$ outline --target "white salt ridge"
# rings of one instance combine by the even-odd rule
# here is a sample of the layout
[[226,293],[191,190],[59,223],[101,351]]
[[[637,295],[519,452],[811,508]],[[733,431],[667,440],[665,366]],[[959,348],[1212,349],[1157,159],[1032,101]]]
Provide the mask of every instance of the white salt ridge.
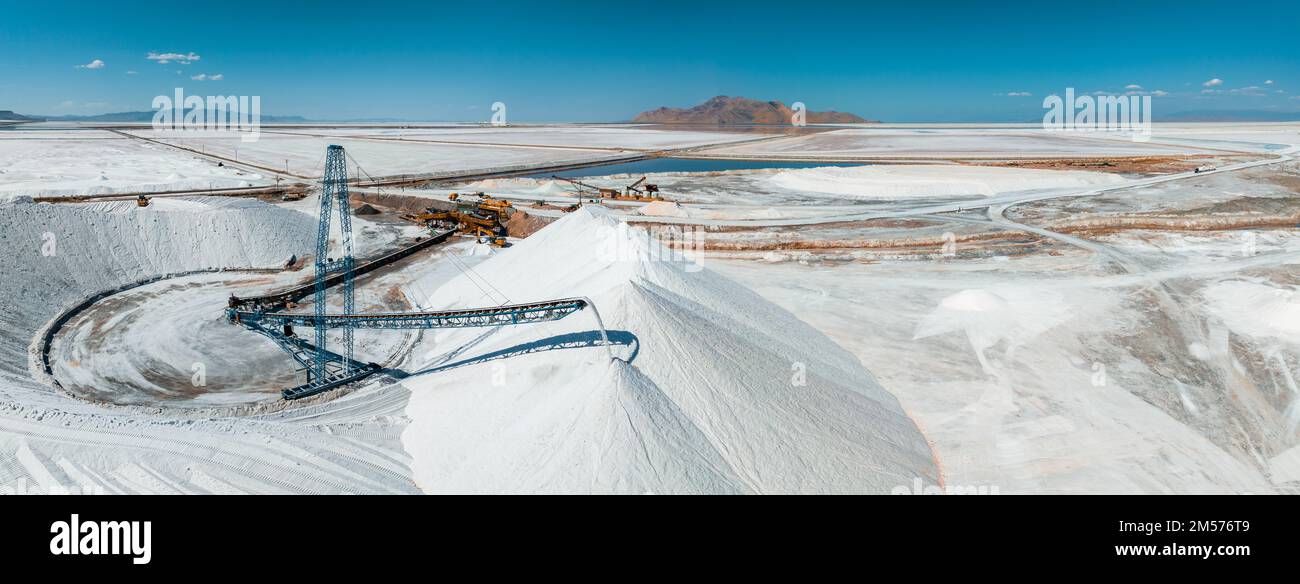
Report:
[[676,202],[659,200],[652,202],[640,208],[636,213],[643,216],[683,217],[692,215],[689,211]]
[[777,173],[768,180],[776,186],[796,191],[837,195],[863,199],[892,199],[922,197],[967,196],[987,197],[1006,192],[1036,189],[1098,186],[1123,182],[1123,178],[1115,174],[1091,172],[948,165],[881,165],[849,167],[823,167],[788,170]]
[[[601,211],[584,207],[474,268],[477,284],[464,275],[440,288],[428,304],[438,307],[483,306],[499,293],[514,303],[583,295],[595,301],[614,340],[624,343],[634,334],[637,344],[615,347],[616,354],[632,363],[610,360],[601,346],[541,351],[414,376],[403,383],[413,391],[406,413],[412,420],[402,437],[418,485],[427,492],[757,493],[849,492],[884,493],[919,478],[932,485],[938,474],[926,440],[898,404],[850,354],[795,317],[721,275],[680,262],[653,261],[663,249]],[[423,366],[582,338],[596,338],[593,316],[583,312],[554,323],[488,330],[462,330],[441,335]]]
[[572,189],[560,184],[559,181],[546,181],[534,189],[528,190],[525,192],[541,196],[559,196],[572,194]]
[[1013,354],[1016,348],[1025,345],[1044,332],[1068,320],[1071,316],[1070,307],[1059,294],[1050,291],[1008,287],[996,290],[976,289],[963,290],[944,298],[937,307],[920,322],[913,336],[913,340],[960,332],[965,334],[977,358],[986,372],[992,370],[985,351],[1004,341],[1007,355]]
[[1270,338],[1300,345],[1300,294],[1293,289],[1278,288],[1265,284],[1235,280],[1216,283],[1205,292],[1209,308],[1234,332],[1255,337]]

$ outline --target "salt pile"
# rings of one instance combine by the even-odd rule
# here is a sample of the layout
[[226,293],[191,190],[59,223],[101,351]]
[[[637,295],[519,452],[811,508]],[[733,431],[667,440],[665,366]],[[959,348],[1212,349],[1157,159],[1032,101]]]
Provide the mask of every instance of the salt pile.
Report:
[[403,382],[413,392],[405,413],[412,419],[402,437],[416,481],[425,492],[761,493],[849,492],[886,493],[919,479],[933,485],[938,475],[927,441],[897,403],[849,353],[789,313],[717,273],[684,261],[663,261],[664,250],[641,231],[628,228],[601,210],[583,207],[440,288],[428,304],[435,307],[463,307],[584,296],[596,302],[621,361],[611,361],[602,346],[579,346],[599,338],[592,314],[580,313],[553,323],[488,330],[471,329],[446,332],[422,346],[424,371]]
[[683,217],[689,216],[687,210],[675,202],[659,200],[645,205],[638,210],[637,214],[644,216]]

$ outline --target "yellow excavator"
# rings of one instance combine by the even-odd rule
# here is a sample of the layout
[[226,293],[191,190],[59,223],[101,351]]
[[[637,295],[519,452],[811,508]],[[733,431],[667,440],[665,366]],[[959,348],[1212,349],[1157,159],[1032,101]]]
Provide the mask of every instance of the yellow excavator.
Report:
[[508,243],[505,237],[492,232],[482,227],[475,227],[475,236],[478,243],[486,243],[496,247],[506,247]]

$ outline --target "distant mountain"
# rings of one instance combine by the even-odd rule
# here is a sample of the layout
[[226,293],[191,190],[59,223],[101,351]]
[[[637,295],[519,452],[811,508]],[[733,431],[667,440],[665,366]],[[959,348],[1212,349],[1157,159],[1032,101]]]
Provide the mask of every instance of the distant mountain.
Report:
[[33,122],[44,121],[40,118],[36,118],[22,115],[9,110],[0,110],[0,121],[22,121]]
[[[642,123],[727,125],[785,125],[791,123],[793,110],[779,101],[761,101],[740,97],[718,96],[691,108],[673,108],[663,107],[639,114],[631,121]],[[832,111],[822,112],[807,111],[806,116],[807,123],[875,123],[853,114]]]
[[1179,112],[1166,115],[1156,115],[1157,121],[1170,122],[1279,122],[1300,121],[1300,111],[1286,112],[1259,110],[1200,110]]
[[[45,116],[47,120],[60,121],[100,122],[109,123],[149,123],[153,121],[156,110],[88,115],[77,115]],[[277,116],[262,114],[260,118],[260,123],[296,123],[309,121],[301,116]],[[213,117],[217,112],[210,112]]]

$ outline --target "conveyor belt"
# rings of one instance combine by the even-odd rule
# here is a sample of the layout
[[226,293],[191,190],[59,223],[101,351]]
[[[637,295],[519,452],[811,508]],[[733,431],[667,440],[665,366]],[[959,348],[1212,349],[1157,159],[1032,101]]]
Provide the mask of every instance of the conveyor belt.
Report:
[[228,317],[238,322],[249,324],[318,328],[339,328],[346,327],[376,329],[422,329],[500,326],[559,320],[586,307],[588,301],[578,298],[480,308],[426,312],[344,314],[326,314],[321,321],[314,314],[302,313],[259,312],[230,309]]
[[[314,280],[292,288],[271,294],[234,299],[231,306],[235,308],[251,308],[258,311],[277,310],[292,302],[296,302],[313,294],[315,290]],[[409,256],[417,252],[446,241],[456,230],[444,230],[435,233],[430,237],[414,244],[363,263],[354,268],[354,276],[360,276],[386,265]],[[326,278],[325,287],[331,287],[342,282],[344,275],[341,271]]]

